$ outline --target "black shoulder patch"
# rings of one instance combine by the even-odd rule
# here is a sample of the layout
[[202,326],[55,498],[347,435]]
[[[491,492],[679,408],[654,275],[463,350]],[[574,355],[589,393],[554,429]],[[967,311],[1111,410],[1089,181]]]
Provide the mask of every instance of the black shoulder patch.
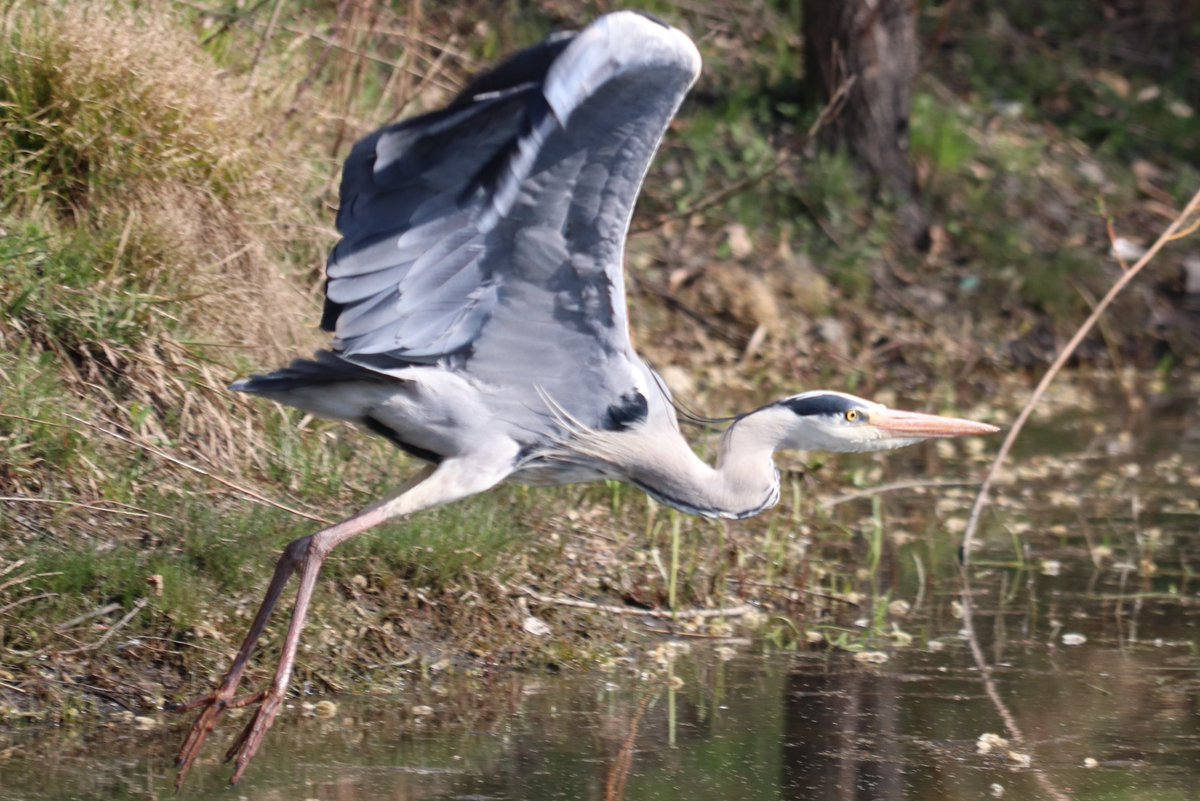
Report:
[[606,411],[602,425],[604,430],[617,431],[623,431],[646,419],[648,415],[648,403],[646,399],[640,392],[634,390],[622,395],[617,403],[610,405]]
[[789,398],[778,402],[800,416],[840,414],[856,407],[854,402],[842,396],[833,394],[819,394],[813,395]]

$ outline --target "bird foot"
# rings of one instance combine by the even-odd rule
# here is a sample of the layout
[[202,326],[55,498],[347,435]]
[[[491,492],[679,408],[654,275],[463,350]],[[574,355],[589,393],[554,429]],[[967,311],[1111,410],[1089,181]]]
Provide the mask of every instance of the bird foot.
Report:
[[234,772],[230,780],[231,787],[239,782],[245,770],[257,752],[264,738],[282,707],[285,695],[284,690],[273,687],[269,690],[259,694],[259,705],[254,715],[226,752],[224,761],[236,760]]
[[[272,691],[262,691],[235,698],[233,694],[236,685],[225,684],[213,693],[183,703],[167,704],[166,709],[173,712],[187,712],[198,708],[202,710],[194,722],[176,757],[175,764],[178,771],[174,787],[179,790],[207,738],[215,728],[226,710],[242,708],[266,700]],[[239,743],[247,736],[244,731],[239,738]],[[233,781],[240,777],[241,769],[239,769]],[[239,767],[244,769],[243,761],[239,760]],[[255,721],[260,716],[256,712]],[[282,692],[277,694],[282,698]]]

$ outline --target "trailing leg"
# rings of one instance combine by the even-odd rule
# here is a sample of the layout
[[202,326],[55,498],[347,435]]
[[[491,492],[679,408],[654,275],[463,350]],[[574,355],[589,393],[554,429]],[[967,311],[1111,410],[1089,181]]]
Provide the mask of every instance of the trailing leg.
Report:
[[[184,709],[203,708],[179,752],[176,786],[181,786],[204,741],[226,709],[259,704],[255,714],[229,750],[226,758],[237,760],[231,783],[237,783],[255,754],[283,703],[294,665],[296,652],[320,568],[331,551],[343,542],[389,520],[467,497],[489,489],[511,474],[516,444],[511,448],[500,448],[482,457],[448,459],[435,468],[428,468],[394,496],[342,522],[289,545],[277,564],[274,577],[248,635],[220,687],[212,694],[183,705]],[[254,647],[287,581],[298,569],[300,573],[300,582],[282,653],[270,686],[264,691],[239,698],[233,696]]]
[[176,757],[176,766],[179,770],[175,787],[180,787],[205,740],[214,729],[226,709],[244,705],[234,695],[257,643],[287,583],[301,562],[312,537],[305,537],[294,541],[285,548],[276,564],[273,577],[253,622],[229,669],[216,690],[209,694],[184,703],[170,706],[169,710],[183,712],[198,708],[203,708],[192,726]]

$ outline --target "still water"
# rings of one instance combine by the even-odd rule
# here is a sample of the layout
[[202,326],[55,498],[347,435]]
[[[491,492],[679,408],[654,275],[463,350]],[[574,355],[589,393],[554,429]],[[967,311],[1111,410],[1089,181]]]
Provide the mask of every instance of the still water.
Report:
[[[1064,456],[1027,451],[999,492],[966,586],[952,558],[957,517],[969,503],[941,492],[918,501],[888,500],[888,516],[917,534],[892,538],[866,588],[867,598],[849,616],[880,630],[874,646],[887,660],[876,664],[843,651],[757,637],[742,640],[656,639],[601,669],[553,675],[509,672],[432,680],[406,696],[341,697],[317,710],[296,704],[279,721],[241,786],[224,791],[228,768],[215,760],[224,728],[213,738],[179,798],[459,801],[838,800],[1041,799],[1195,801],[1200,798],[1200,584],[1193,575],[1200,562],[1200,439],[1193,401],[1151,416],[1151,424],[1111,430],[1054,425],[1066,438],[1047,449]],[[172,798],[170,760],[186,722],[163,716],[144,731],[128,720],[70,732],[19,730],[0,754],[0,800]],[[825,631],[832,639],[848,625],[838,621]]]

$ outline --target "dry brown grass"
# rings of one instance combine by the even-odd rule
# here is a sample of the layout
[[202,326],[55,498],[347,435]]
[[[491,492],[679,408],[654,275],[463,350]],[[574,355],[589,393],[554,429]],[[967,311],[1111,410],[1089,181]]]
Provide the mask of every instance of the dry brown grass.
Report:
[[185,28],[165,8],[132,10],[122,3],[100,0],[50,10],[18,4],[3,20],[3,38],[18,43],[10,57],[15,64],[8,82],[26,82],[11,93],[41,96],[27,117],[10,121],[42,148],[26,148],[30,162],[19,178],[45,191],[23,193],[22,214],[47,215],[105,234],[117,233],[113,268],[137,273],[145,290],[185,291],[195,297],[186,320],[200,330],[225,336],[233,342],[277,343],[298,337],[295,294],[274,255],[264,245],[264,230],[307,222],[295,201],[313,180],[298,149],[272,137],[279,114],[259,106],[236,80],[221,75]]
[[314,343],[310,325],[316,305],[293,273],[312,274],[331,236],[317,224],[309,198],[318,182],[305,155],[283,129],[283,112],[255,97],[243,79],[222,73],[166,4],[137,7],[111,0],[66,5],[15,3],[0,19],[0,38],[8,52],[0,58],[1,179],[7,186],[0,203],[0,216],[46,233],[45,259],[55,259],[70,241],[87,256],[57,281],[44,281],[37,264],[13,274],[0,294],[6,301],[32,291],[34,300],[0,325],[0,343],[8,350],[25,341],[57,356],[74,393],[112,422],[130,425],[131,409],[150,410],[133,428],[218,463],[239,465],[248,435],[222,386],[238,372],[234,355],[253,350],[252,363],[266,366]]

